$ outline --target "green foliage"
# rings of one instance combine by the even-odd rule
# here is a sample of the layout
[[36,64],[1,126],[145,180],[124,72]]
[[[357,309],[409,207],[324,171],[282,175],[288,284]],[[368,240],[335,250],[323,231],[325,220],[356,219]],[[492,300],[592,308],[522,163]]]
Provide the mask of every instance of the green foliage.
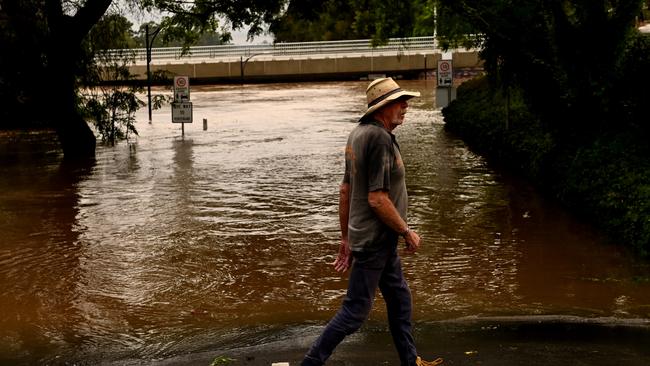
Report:
[[310,0],[306,1],[292,1],[283,15],[273,20],[270,26],[270,31],[274,34],[276,42],[297,42],[321,40],[325,41],[364,38],[353,27],[355,16],[349,1],[341,0],[333,0],[321,1]]
[[274,35],[277,41],[283,42],[290,41],[311,41],[357,39],[372,39],[375,44],[379,44],[390,38],[395,38],[415,36],[430,36],[434,34],[436,0],[395,1],[363,0],[336,0],[318,1],[311,0],[307,1],[290,1],[286,12],[274,18],[269,29]]
[[[136,96],[143,92],[143,87],[134,82],[135,77],[129,71],[128,67],[135,62],[135,53],[129,49],[132,44],[131,23],[122,16],[118,15],[106,15],[92,29],[85,44],[88,58],[84,63],[86,67],[81,79],[81,84],[86,85],[84,92],[78,95],[80,113],[85,118],[93,122],[103,142],[114,145],[118,140],[128,139],[130,135],[138,135],[135,126],[135,114],[138,109],[146,104]],[[162,96],[155,96],[153,108],[160,107],[165,100]],[[113,81],[110,85],[105,83],[106,79]]]
[[482,38],[475,36],[478,30],[471,21],[454,7],[446,5],[443,1],[435,0],[391,1],[369,0],[331,0],[321,1],[309,0],[307,1],[290,1],[285,13],[275,16],[270,24],[270,30],[278,42],[359,39],[372,39],[375,45],[381,44],[389,38],[396,38],[416,36],[430,36],[437,32],[442,48],[460,47],[474,47],[482,43]]
[[[45,1],[41,0],[22,0],[18,1],[3,1],[0,7],[0,104],[0,127],[18,127],[43,121],[47,124],[58,124],[52,120],[51,110],[41,107],[46,104],[66,103],[70,104],[74,101],[75,89],[83,86],[83,82],[94,78],[85,74],[94,66],[87,64],[94,59],[82,43],[92,27],[99,20],[111,3],[119,3],[111,0],[86,0],[82,1],[64,0]],[[154,11],[170,15],[162,21],[164,28],[158,39],[163,42],[180,41],[187,45],[214,41],[217,37],[221,42],[229,38],[217,19],[228,19],[224,24],[236,29],[251,24],[250,36],[263,32],[263,25],[270,22],[282,9],[286,0],[202,1],[191,2],[171,0],[126,0],[131,7],[145,11]],[[112,22],[104,22],[103,26],[114,27],[111,34],[118,29],[124,32],[116,38],[127,41],[119,46],[135,46],[138,35],[132,34],[126,18],[116,15],[110,15]],[[56,83],[51,83],[52,75],[62,75],[59,79],[75,80],[81,83],[66,82],[65,87],[58,83],[56,87],[67,89],[58,94],[66,95],[66,101],[52,101],[51,92]],[[101,34],[94,34],[95,40],[101,40]],[[67,105],[65,110],[74,110],[73,105]],[[19,121],[15,116],[23,116]],[[209,34],[202,38],[200,34]],[[43,89],[43,83],[49,86]]]
[[[218,25],[217,19],[213,16],[202,17],[203,21],[197,22],[197,18],[191,16],[179,15],[169,17],[169,16],[163,18],[160,24],[162,30],[159,37],[163,45],[177,44],[181,44],[187,47],[197,44],[202,34],[209,32],[214,33]],[[226,34],[219,42],[227,41],[230,36]]]
[[639,136],[628,133],[619,133],[614,135],[608,135],[598,139],[591,144],[579,148],[574,158],[567,164],[566,181],[560,194],[561,199],[575,210],[589,217],[595,222],[603,224],[605,228],[617,241],[630,243],[640,254],[650,255],[650,162],[647,158],[650,154],[650,148],[645,139],[639,139]]
[[[634,28],[634,19],[639,13],[641,2],[637,0],[605,1],[582,0],[560,1],[523,0],[514,4],[497,0],[456,2],[440,1],[452,11],[465,16],[483,35],[482,52],[491,87],[485,80],[470,83],[459,91],[459,100],[444,111],[449,129],[461,135],[473,147],[499,162],[507,161],[561,200],[566,205],[592,220],[618,241],[629,244],[645,255],[650,254],[650,169],[647,159],[650,152],[647,145],[650,135],[647,103],[650,98],[650,37],[640,35]],[[504,96],[511,93],[510,130],[504,129]],[[539,122],[524,124],[518,116],[518,107],[525,115],[534,116]],[[513,89],[520,91],[520,97],[512,93]]]
[[133,25],[125,16],[118,14],[107,14],[94,26],[87,38],[87,44],[91,47],[93,51],[98,51],[112,48],[117,49],[126,49],[135,47],[134,34],[132,30]]
[[[185,45],[186,38],[189,38],[190,43],[188,45],[194,46],[219,45],[226,43],[230,38],[230,34],[226,31],[219,31],[212,29],[208,29],[200,33],[196,33],[191,37],[185,37],[183,34],[178,40],[173,36],[179,32],[173,30],[171,34],[167,34],[168,25],[164,26],[153,21],[141,24],[138,30],[133,36],[134,47],[139,48],[146,48],[146,26],[149,26],[149,41],[153,40],[152,47],[180,47]],[[160,28],[160,34],[153,36],[154,32]]]
[[357,33],[367,35],[372,38],[376,45],[387,39],[393,37],[407,37],[413,34],[413,27],[416,9],[415,2],[409,1],[387,1],[365,0],[351,0],[356,13],[356,21],[354,25]]
[[545,1],[539,0],[523,0],[515,3],[499,0],[478,0],[457,2],[450,0],[443,0],[443,4],[453,12],[462,15],[483,35],[482,54],[486,69],[494,81],[506,87],[516,85],[521,88],[529,106],[555,129],[570,139],[587,140],[607,128],[613,108],[619,101],[612,92],[620,77],[622,55],[627,41],[635,32],[633,25],[641,4],[640,0],[623,0],[614,2],[602,0]]
[[506,130],[506,101],[503,90],[491,87],[486,76],[465,83],[458,89],[458,99],[443,110],[447,129],[464,139],[471,148],[487,156],[491,162],[519,171],[549,194],[558,197],[562,203],[589,219],[605,232],[609,233],[615,242],[628,244],[640,254],[646,256],[650,255],[650,162],[647,158],[650,154],[647,136],[633,128],[611,130],[588,142],[577,143],[555,133],[554,129],[530,111],[520,93],[515,90],[510,90],[510,119]]
[[94,91],[90,94],[83,97],[83,114],[88,118],[94,122],[97,130],[102,137],[102,141],[114,145],[117,140],[128,139],[130,133],[136,135],[138,134],[134,124],[135,121],[134,114],[145,103],[138,99],[132,89],[112,88],[102,88],[98,91]]
[[[128,66],[134,62],[135,54],[130,50],[118,47],[127,42],[121,29],[118,24],[113,24],[114,18],[106,17],[95,26],[90,35],[91,47],[102,48],[90,53],[95,55],[95,62],[91,63],[85,75],[85,84],[89,86],[86,92],[79,96],[81,114],[93,122],[103,142],[114,145],[117,140],[128,139],[130,133],[137,135],[135,124],[135,112],[146,104],[137,97],[137,93],[143,92],[143,88],[132,82],[135,77],[129,73]],[[109,85],[103,84],[104,79],[117,81],[123,85],[115,84]],[[117,52],[108,52],[112,48],[121,50]]]
[[458,88],[458,100],[443,110],[447,122],[446,128],[464,139],[475,150],[490,157],[493,162],[519,171],[529,177],[536,180],[542,176],[548,156],[552,153],[555,146],[555,142],[551,134],[545,130],[539,117],[531,113],[525,104],[520,90],[513,88],[509,90],[510,96],[509,106],[503,91],[491,87],[486,76],[482,76],[464,83]]
[[[183,40],[184,45],[189,45],[196,41],[200,33],[219,29],[219,16],[225,17],[232,29],[240,29],[246,25],[250,28],[248,34],[249,38],[263,33],[265,24],[270,24],[275,17],[280,15],[286,0],[263,0],[189,1],[165,0],[142,0],[138,3],[146,10],[157,10],[161,12],[171,14],[162,21],[161,25],[166,28],[163,40]],[[229,35],[222,26],[223,41],[229,40]]]
[[430,36],[434,34],[434,30],[436,26],[436,6],[437,0],[424,0],[422,1],[416,1],[414,5],[416,15],[414,20],[413,31],[413,36]]
[[[428,0],[427,3],[434,3],[434,5],[426,5],[426,8],[419,12],[418,19],[421,19],[429,7],[436,6],[436,13],[433,18],[429,30],[435,27],[437,39],[441,48],[448,49],[460,47],[471,48],[481,46],[483,39],[478,35],[479,31],[473,22],[469,22],[466,16],[445,5],[444,2]],[[418,28],[416,26],[416,35],[426,35],[426,33],[421,34],[417,33]]]
[[[37,127],[45,125],[43,116],[39,114],[39,109],[33,107],[33,103],[38,103],[42,95],[42,86],[38,84],[47,78],[46,53],[48,38],[47,16],[39,9],[40,2],[29,0],[19,2],[1,3],[0,9],[0,128],[4,129],[21,127]],[[18,116],[33,116],[31,119]]]
[[[0,116],[0,126],[7,128],[23,128],[35,125],[55,127],[66,158],[86,158],[94,155],[96,138],[80,114],[84,111],[96,121],[106,121],[112,118],[124,118],[124,137],[133,132],[128,117],[139,103],[126,96],[135,90],[121,89],[98,91],[93,94],[100,99],[96,102],[87,103],[89,92],[82,89],[98,84],[103,73],[97,71],[95,51],[117,46],[122,47],[130,45],[126,37],[132,34],[123,17],[112,16],[112,22],[97,24],[112,4],[129,4],[133,7],[147,11],[152,10],[171,15],[163,21],[165,29],[160,40],[181,39],[186,46],[197,40],[198,34],[217,30],[217,19],[228,19],[226,23],[235,29],[251,24],[249,36],[263,32],[262,25],[271,21],[283,8],[285,0],[191,1],[163,0],[128,0],[121,2],[110,0],[25,0],[17,1],[11,0],[0,3]],[[104,26],[120,43],[106,44],[100,47],[96,42],[108,43],[111,39],[108,35],[96,34],[88,38],[93,25]],[[102,72],[116,73],[126,82],[132,80],[122,72],[123,59],[107,66]],[[117,138],[120,123],[116,123],[114,128],[97,127],[99,131],[110,131],[111,139]],[[104,115],[98,111],[100,105],[110,109]],[[119,110],[125,111],[126,115],[122,115]]]
[[650,139],[650,123],[648,101],[650,101],[650,64],[650,36],[638,34],[630,38],[627,48],[622,55],[618,72],[618,77],[612,87],[611,94],[616,97],[613,101],[611,108],[611,119],[617,121],[609,129],[622,131],[629,130]]

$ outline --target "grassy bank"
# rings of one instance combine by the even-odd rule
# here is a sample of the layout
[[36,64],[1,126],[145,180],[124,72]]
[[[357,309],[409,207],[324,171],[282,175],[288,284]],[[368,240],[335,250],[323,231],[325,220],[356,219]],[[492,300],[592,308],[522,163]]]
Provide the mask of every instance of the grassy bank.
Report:
[[650,158],[650,149],[646,136],[633,129],[614,129],[577,142],[559,134],[529,110],[518,91],[510,90],[508,99],[503,91],[492,89],[484,76],[465,83],[458,89],[458,99],[443,111],[446,123],[446,129],[463,139],[475,151],[485,156],[493,163],[518,172],[528,178],[547,194],[556,198],[569,209],[592,222],[596,227],[610,235],[613,242],[628,245],[641,255],[650,256]]

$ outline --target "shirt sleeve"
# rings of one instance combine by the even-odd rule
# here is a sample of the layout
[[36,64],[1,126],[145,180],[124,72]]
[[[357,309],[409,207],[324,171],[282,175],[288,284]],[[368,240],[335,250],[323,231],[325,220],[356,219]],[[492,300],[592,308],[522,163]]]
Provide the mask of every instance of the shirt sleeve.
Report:
[[346,158],[345,165],[345,170],[342,183],[350,184],[350,171],[349,162]]

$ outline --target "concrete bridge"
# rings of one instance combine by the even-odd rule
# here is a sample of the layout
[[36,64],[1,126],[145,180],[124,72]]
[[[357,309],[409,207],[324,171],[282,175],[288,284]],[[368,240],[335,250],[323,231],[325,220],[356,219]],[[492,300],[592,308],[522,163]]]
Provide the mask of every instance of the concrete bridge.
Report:
[[[170,77],[177,75],[187,75],[195,82],[251,82],[317,80],[357,80],[373,74],[382,74],[412,78],[432,76],[443,53],[437,46],[434,37],[418,37],[403,39],[390,39],[386,45],[372,48],[370,40],[319,42],[281,43],[269,45],[236,46],[232,45],[192,47],[187,55],[182,55],[182,48],[157,48],[152,50],[150,67],[152,72],[163,71]],[[451,50],[454,68],[457,72],[481,70],[482,63],[476,50],[458,49]],[[137,75],[137,79],[146,80],[146,49],[133,50],[136,61],[130,68],[131,73]]]

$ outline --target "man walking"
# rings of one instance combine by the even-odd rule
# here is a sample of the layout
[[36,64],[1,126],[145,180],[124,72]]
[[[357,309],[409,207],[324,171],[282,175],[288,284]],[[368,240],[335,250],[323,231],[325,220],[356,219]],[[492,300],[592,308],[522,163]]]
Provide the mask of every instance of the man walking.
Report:
[[399,236],[404,238],[407,252],[414,253],[419,248],[420,238],[417,233],[410,229],[406,221],[407,199],[405,180],[405,171],[398,144],[392,131],[403,123],[408,106],[408,99],[421,96],[419,92],[404,91],[392,78],[382,78],[371,82],[366,91],[368,109],[349,136],[345,154],[345,174],[340,188],[339,215],[342,235],[338,255],[334,263],[335,271],[345,272],[351,265],[347,294],[340,309],[310,349],[302,362],[302,366],[323,365],[340,342],[347,336],[357,331],[368,316],[378,287],[386,302],[390,331],[402,366],[418,366],[439,365],[443,361],[439,359],[432,362],[423,361],[417,354],[412,334],[411,315],[412,311],[411,294],[402,272],[400,259],[397,250]]

